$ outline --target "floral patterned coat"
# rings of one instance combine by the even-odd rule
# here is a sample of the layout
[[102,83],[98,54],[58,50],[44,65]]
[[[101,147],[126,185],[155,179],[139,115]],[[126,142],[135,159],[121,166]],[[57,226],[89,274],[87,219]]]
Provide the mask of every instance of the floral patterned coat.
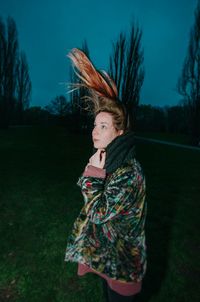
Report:
[[146,256],[145,233],[144,228],[147,208],[145,198],[145,178],[139,162],[134,158],[124,164],[111,174],[104,177],[85,176],[84,174],[79,178],[78,183],[81,189],[84,200],[84,205],[79,215],[74,224],[73,229],[68,241],[66,252],[65,261],[71,261],[85,264],[100,273],[106,274],[110,278],[124,282],[138,282],[142,280],[146,270]]

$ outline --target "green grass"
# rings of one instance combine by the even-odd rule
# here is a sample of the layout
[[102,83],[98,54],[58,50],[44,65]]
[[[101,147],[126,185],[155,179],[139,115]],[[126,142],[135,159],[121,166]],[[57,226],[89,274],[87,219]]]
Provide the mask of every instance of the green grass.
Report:
[[[89,136],[68,134],[64,128],[50,128],[29,127],[25,128],[12,128],[6,131],[0,131],[0,278],[0,301],[19,302],[98,302],[103,301],[100,280],[98,276],[91,274],[81,277],[77,277],[77,265],[64,262],[66,242],[74,221],[79,212],[82,202],[82,198],[76,183],[78,177],[83,170],[91,151],[91,145]],[[200,177],[199,169],[200,165],[200,152],[188,150],[167,146],[140,142],[137,146],[137,157],[142,164],[146,175],[147,185],[148,215],[146,228],[148,253],[148,270],[144,282],[143,291],[140,297],[140,301],[163,302],[179,302],[197,301],[200,294],[198,285],[199,277],[199,252],[198,248]]]
[[188,135],[181,134],[175,133],[171,133],[153,132],[137,132],[136,135],[147,138],[149,138],[166,141],[169,142],[177,143],[181,144],[190,145],[190,139]]

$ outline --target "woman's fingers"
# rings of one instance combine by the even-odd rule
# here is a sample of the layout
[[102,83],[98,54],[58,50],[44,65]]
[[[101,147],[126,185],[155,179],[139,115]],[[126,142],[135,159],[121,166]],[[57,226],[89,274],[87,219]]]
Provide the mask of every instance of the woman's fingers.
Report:
[[101,152],[101,163],[104,165],[105,164],[106,154],[105,150]]
[[89,164],[100,168],[103,168],[105,163],[106,154],[105,149],[98,149],[94,155],[93,153],[93,155],[89,160]]

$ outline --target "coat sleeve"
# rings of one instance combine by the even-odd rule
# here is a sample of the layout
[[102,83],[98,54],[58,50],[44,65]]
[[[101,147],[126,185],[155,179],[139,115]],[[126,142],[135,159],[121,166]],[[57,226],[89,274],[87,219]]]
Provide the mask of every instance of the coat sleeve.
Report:
[[96,224],[100,224],[117,217],[121,214],[133,210],[133,206],[135,202],[138,197],[138,193],[141,191],[144,184],[141,176],[132,169],[128,172],[127,169],[123,169],[118,173],[114,173],[109,182],[106,182],[104,178],[90,177],[85,177],[83,176],[79,179],[78,184],[81,188],[84,199],[86,210],[87,215],[92,222]]

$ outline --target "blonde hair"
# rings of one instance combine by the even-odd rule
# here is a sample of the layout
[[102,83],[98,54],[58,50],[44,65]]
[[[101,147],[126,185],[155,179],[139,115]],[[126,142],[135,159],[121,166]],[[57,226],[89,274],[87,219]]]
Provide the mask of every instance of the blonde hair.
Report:
[[83,87],[87,88],[90,94],[84,97],[85,102],[89,102],[89,106],[95,116],[100,112],[107,112],[111,114],[113,118],[113,124],[117,130],[122,130],[126,131],[128,129],[127,116],[126,109],[124,105],[119,101],[117,88],[115,83],[105,71],[98,71],[87,57],[84,52],[74,47],[68,55],[72,62],[75,68],[75,72],[80,80],[81,78],[81,83],[73,83],[72,85],[74,89],[73,90]]

